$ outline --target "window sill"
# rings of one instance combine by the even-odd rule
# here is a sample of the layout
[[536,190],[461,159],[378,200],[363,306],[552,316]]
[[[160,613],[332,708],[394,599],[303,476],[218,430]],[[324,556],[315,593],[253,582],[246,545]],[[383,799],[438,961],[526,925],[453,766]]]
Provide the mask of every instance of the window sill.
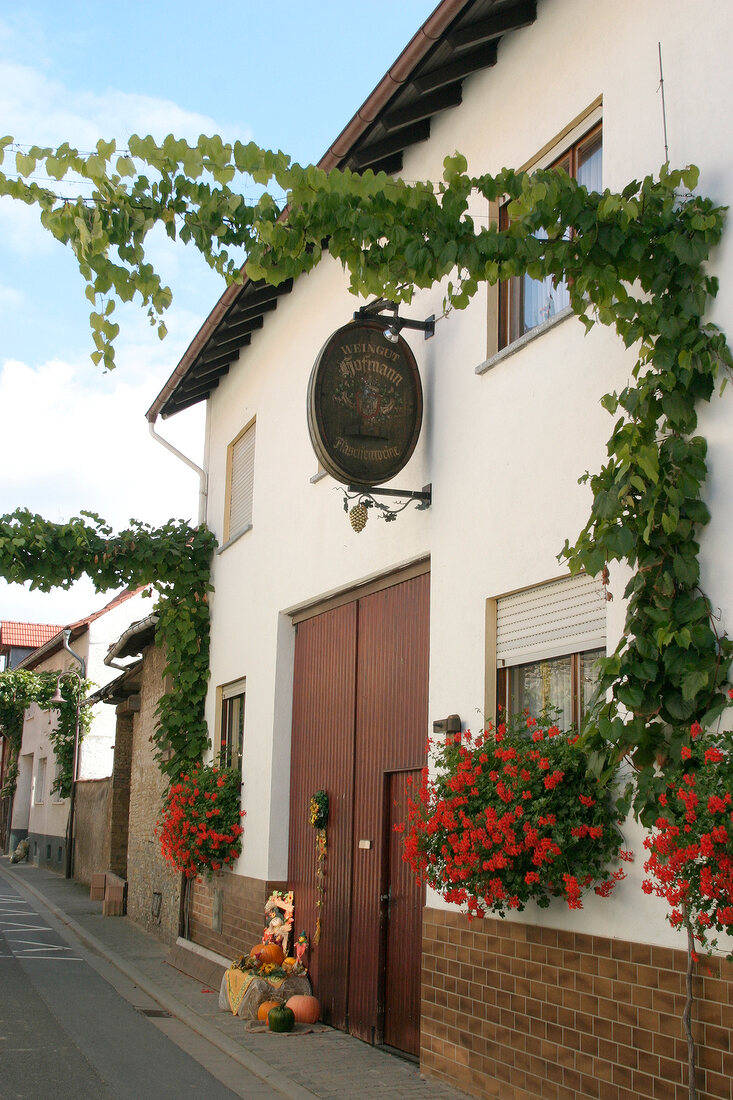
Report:
[[522,336],[477,366],[474,371],[478,375],[483,375],[495,366],[520,351],[526,346],[575,314],[571,306],[567,306],[557,314],[530,330]]
[[254,524],[250,523],[221,546],[217,548],[216,555],[220,555],[247,533],[252,530]]

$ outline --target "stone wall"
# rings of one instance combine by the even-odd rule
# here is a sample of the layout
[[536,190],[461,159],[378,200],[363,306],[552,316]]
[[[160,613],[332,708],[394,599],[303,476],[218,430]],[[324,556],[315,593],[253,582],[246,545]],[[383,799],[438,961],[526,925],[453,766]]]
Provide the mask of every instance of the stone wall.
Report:
[[[272,891],[288,889],[284,882],[267,882],[226,871],[208,881],[200,879],[191,882],[188,934],[192,941],[227,958],[248,952],[253,945],[261,941],[264,928],[264,905]],[[221,931],[216,930],[220,923]]]
[[120,713],[118,709],[115,738],[113,769],[111,784],[109,812],[109,870],[124,879],[127,875],[128,825],[129,813],[131,765],[134,715],[130,713]]
[[153,644],[145,648],[140,691],[140,707],[132,723],[129,807],[129,823],[127,841],[127,878],[128,884],[127,907],[128,916],[166,943],[173,943],[178,936],[180,915],[181,877],[164,863],[155,831],[160,814],[163,795],[167,784],[154,757],[153,732],[157,724],[155,710],[164,687],[163,674],[165,659],[162,649]]
[[[682,1026],[685,991],[686,955],[683,951],[493,919],[469,922],[459,913],[426,909],[423,927],[421,1070],[483,1098],[560,1100],[592,1096],[601,1100],[687,1100],[687,1049]],[[719,958],[698,962],[694,988],[693,1029],[698,1045],[698,1100],[729,1099],[733,1069],[732,1037],[733,965]]]
[[111,786],[110,778],[78,781],[76,785],[74,817],[74,853],[73,874],[76,881],[89,884],[93,873],[108,871],[109,865],[109,821]]

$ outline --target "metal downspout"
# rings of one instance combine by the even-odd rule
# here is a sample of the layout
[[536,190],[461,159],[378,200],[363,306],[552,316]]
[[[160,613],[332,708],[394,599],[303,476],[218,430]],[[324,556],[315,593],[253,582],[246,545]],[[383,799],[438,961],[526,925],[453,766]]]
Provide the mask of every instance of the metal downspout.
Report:
[[204,469],[199,466],[185,455],[172,444],[155,431],[154,420],[148,420],[149,431],[153,438],[198,474],[200,483],[199,496],[198,525],[205,524],[206,518],[207,494],[207,475]]

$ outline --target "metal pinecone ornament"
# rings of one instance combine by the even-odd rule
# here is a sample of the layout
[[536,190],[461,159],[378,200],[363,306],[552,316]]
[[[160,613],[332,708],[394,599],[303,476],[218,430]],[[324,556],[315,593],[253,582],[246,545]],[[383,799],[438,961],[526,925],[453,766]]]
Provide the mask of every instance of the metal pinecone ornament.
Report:
[[353,529],[356,533],[360,533],[366,525],[368,518],[368,510],[364,503],[359,503],[352,508],[349,513],[349,518]]

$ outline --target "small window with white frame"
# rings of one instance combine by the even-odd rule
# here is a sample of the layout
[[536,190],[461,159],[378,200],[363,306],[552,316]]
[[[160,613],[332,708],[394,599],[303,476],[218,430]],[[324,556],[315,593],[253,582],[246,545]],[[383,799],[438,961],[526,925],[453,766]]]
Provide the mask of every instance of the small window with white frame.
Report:
[[600,581],[583,574],[521,591],[492,601],[495,605],[496,703],[508,714],[521,713],[526,708],[534,718],[551,709],[561,728],[578,728],[597,684],[597,660],[606,655],[606,601],[604,589]]
[[253,520],[254,464],[255,454],[255,421],[252,421],[229,445],[227,452],[227,470],[224,533],[224,541],[228,542],[251,528]]
[[34,793],[34,804],[40,804],[44,802],[45,796],[46,777],[47,765],[47,758],[43,757],[38,760]]
[[246,680],[244,678],[218,688],[219,700],[219,715],[216,751],[220,767],[233,768],[242,773],[244,716],[245,712]]
[[[498,346],[499,350],[512,344],[528,332],[554,317],[570,304],[567,284],[562,280],[555,283],[550,275],[542,279],[535,279],[526,275],[513,277],[499,286],[499,329]],[[588,115],[581,123],[572,127],[547,148],[524,170],[533,171],[545,168],[561,168],[590,191],[600,191],[602,187],[602,128],[599,107]],[[503,230],[509,223],[508,202],[499,209],[499,225]]]

